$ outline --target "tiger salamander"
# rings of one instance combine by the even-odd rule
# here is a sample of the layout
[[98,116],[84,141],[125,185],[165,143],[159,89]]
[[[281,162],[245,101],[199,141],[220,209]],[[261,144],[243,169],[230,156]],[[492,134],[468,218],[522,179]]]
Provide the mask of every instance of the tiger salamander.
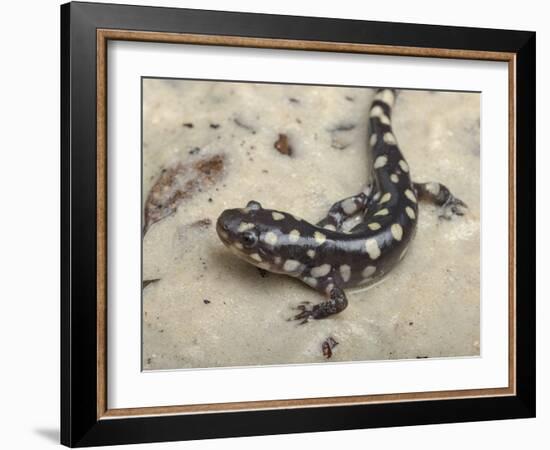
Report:
[[[416,230],[418,218],[418,200],[427,200],[441,207],[443,216],[463,215],[466,204],[453,196],[447,187],[439,183],[414,183],[411,178],[408,165],[398,146],[391,124],[391,111],[397,95],[395,89],[383,88],[376,91],[369,113],[369,128],[368,143],[372,153],[371,182],[362,192],[337,202],[329,210],[327,216],[315,225],[286,212],[264,209],[257,201],[250,201],[245,208],[224,210],[218,219],[216,228],[221,241],[237,256],[264,270],[296,277],[325,296],[325,300],[313,306],[305,302],[297,307],[299,313],[292,318],[304,323],[311,319],[322,319],[343,311],[348,305],[345,288],[373,284],[387,274],[405,255]],[[362,220],[348,231],[344,231],[344,223],[355,216]]]

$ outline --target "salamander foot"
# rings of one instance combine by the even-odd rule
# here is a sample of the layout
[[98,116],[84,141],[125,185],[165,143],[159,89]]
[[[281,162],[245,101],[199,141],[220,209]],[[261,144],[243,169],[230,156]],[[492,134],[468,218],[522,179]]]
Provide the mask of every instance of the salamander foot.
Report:
[[310,302],[303,302],[293,309],[300,311],[300,313],[294,316],[291,320],[296,320],[300,321],[299,325],[303,325],[312,319],[318,319],[324,317],[320,313],[319,305],[314,305],[310,306],[306,303]]
[[438,218],[449,220],[454,216],[461,216],[465,214],[467,207],[466,203],[454,196],[446,186],[437,182],[430,182],[426,183],[412,183],[417,194],[420,199],[434,204],[440,207],[441,211]]
[[453,216],[460,216],[464,215],[468,207],[461,199],[457,198],[450,194],[443,205],[441,207],[441,213],[439,214],[439,218],[449,220],[451,220]]
[[298,320],[300,325],[307,323],[310,319],[322,319],[338,313],[345,309],[348,304],[344,291],[340,288],[333,285],[329,293],[329,300],[310,306],[309,302],[303,302],[293,309],[300,311],[301,312],[289,320]]

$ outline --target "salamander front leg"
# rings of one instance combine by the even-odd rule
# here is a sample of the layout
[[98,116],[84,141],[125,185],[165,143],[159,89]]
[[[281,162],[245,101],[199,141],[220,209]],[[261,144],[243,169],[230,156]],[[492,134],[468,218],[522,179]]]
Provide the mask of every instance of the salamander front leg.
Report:
[[372,198],[372,188],[368,187],[365,191],[353,196],[344,199],[333,204],[326,217],[320,221],[315,225],[335,231],[341,231],[344,221],[365,210]]
[[453,195],[445,185],[435,182],[430,182],[428,183],[412,183],[420,200],[428,201],[442,208],[442,211],[440,217],[449,220],[454,215],[463,216],[468,206],[461,200]]
[[301,311],[300,313],[293,317],[293,320],[301,320],[300,324],[305,324],[311,319],[322,319],[338,313],[344,310],[348,306],[348,301],[344,292],[341,288],[330,283],[327,288],[326,293],[327,291],[328,300],[318,304],[310,306],[309,304],[305,303],[300,304],[296,309]]

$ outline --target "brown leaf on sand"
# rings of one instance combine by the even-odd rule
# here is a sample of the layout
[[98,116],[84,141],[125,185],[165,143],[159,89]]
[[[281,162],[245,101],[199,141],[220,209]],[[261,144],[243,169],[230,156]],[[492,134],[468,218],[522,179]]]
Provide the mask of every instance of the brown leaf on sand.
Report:
[[328,337],[322,344],[322,350],[323,356],[327,359],[331,358],[333,353],[332,351],[337,344],[338,346],[338,342],[332,337]]
[[153,224],[175,213],[179,205],[185,200],[190,198],[197,192],[211,187],[222,178],[224,166],[224,157],[221,153],[190,163],[178,162],[162,170],[161,174],[149,192],[144,209],[144,219],[143,236]]
[[160,278],[155,279],[143,280],[142,284],[142,288],[144,289],[149,285],[156,282],[160,281]]
[[280,153],[284,155],[291,156],[292,156],[292,148],[289,144],[288,140],[288,136],[285,134],[278,134],[278,139],[274,144],[275,149]]
[[191,227],[200,228],[207,228],[211,226],[212,224],[212,220],[208,218],[204,218],[196,221],[190,224]]

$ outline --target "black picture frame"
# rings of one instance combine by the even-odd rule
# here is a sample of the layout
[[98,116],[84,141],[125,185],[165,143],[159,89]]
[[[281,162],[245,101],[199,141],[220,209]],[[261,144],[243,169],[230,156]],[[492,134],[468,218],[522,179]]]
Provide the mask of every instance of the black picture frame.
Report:
[[[243,13],[86,3],[77,2],[61,5],[61,343],[61,443],[70,447],[291,433],[534,417],[535,411],[535,87],[535,32],[471,28]],[[263,410],[109,418],[98,414],[98,318],[97,199],[97,33],[98,29],[131,30],[164,33],[183,33],[339,43],[510,53],[515,54],[515,116],[516,240],[516,298],[515,395],[474,398],[379,403]]]

